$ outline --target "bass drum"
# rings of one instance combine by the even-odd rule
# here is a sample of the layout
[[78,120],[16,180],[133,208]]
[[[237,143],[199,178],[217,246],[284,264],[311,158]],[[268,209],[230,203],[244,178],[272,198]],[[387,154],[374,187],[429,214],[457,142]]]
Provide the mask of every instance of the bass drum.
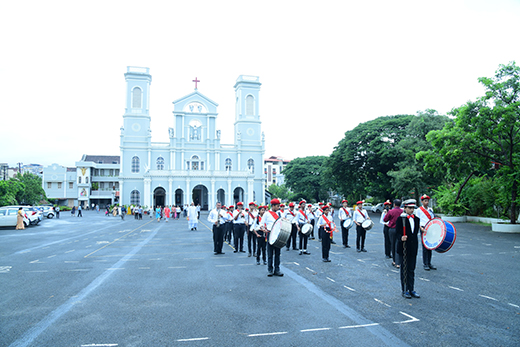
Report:
[[374,226],[374,222],[372,220],[368,219],[364,221],[363,220],[362,226],[364,229],[368,231],[369,230]]
[[354,222],[352,218],[347,218],[343,223],[343,227],[347,229],[347,230],[351,228],[354,224]]
[[312,231],[313,227],[310,223],[308,223],[304,224],[301,228],[301,230],[302,234],[306,235],[310,233]]
[[292,224],[288,219],[282,218],[278,218],[274,223],[272,229],[269,234],[269,244],[277,248],[281,248],[285,246],[291,234]]
[[422,234],[422,241],[425,248],[429,250],[434,250],[440,253],[447,252],[453,245],[456,239],[456,230],[453,224],[449,222],[443,220],[439,218],[435,218],[426,223],[425,230]]

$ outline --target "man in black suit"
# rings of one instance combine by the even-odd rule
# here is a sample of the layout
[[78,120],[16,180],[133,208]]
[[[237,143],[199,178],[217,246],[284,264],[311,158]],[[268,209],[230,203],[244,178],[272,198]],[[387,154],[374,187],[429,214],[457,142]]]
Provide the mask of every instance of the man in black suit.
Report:
[[420,232],[420,219],[413,214],[416,207],[416,199],[410,199],[405,201],[404,202],[404,213],[396,220],[396,232],[400,237],[397,238],[397,252],[400,256],[402,260],[400,270],[401,278],[402,296],[408,299],[421,297],[414,291],[414,274],[418,249],[418,235]]

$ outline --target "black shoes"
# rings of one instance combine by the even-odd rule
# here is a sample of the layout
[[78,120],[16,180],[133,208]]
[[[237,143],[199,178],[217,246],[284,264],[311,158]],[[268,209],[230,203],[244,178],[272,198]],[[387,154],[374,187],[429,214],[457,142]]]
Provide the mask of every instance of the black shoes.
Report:
[[257,260],[256,265],[260,265],[260,261],[258,261]]
[[430,264],[429,267],[431,270],[436,270],[438,269],[434,266]]
[[348,245],[344,245],[343,248],[352,248]]
[[301,251],[300,250],[299,255],[302,255],[303,253],[303,251]]
[[311,253],[307,251],[304,251],[303,254],[308,255],[312,254]]
[[239,251],[242,253],[247,253],[245,251],[241,250]]
[[336,244],[336,242],[332,240],[331,243],[332,244]]
[[419,298],[420,298],[420,295],[414,291],[411,291],[409,294],[412,296],[410,297]]
[[367,250],[363,248],[363,249],[360,250],[363,252],[367,252]]
[[272,277],[274,274],[274,272],[273,271],[269,271],[267,275],[268,277]]
[[238,250],[235,250],[232,252],[237,253],[238,253]]
[[412,297],[409,291],[405,291],[407,292],[404,292],[403,291],[402,296],[407,299],[411,299]]
[[331,260],[329,259],[322,259],[323,262],[331,262]]
[[285,275],[279,271],[278,271],[273,274],[276,276],[282,277]]
[[358,253],[361,252],[361,249],[357,248],[357,251]]
[[430,271],[430,267],[426,265],[424,267],[425,272],[426,271]]

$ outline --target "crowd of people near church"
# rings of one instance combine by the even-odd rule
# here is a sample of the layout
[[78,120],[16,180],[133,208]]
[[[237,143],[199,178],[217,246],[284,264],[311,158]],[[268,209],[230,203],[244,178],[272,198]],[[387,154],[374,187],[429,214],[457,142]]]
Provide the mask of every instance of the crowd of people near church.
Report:
[[[257,265],[267,265],[267,276],[284,276],[280,269],[281,249],[297,251],[299,255],[306,256],[311,254],[308,248],[308,240],[320,239],[321,245],[321,261],[327,263],[331,262],[330,255],[331,244],[335,244],[333,238],[334,232],[341,232],[342,248],[351,248],[349,241],[349,229],[356,227],[356,251],[360,253],[367,252],[365,247],[366,233],[374,225],[368,213],[363,207],[363,201],[358,201],[353,208],[349,207],[347,199],[342,201],[342,205],[337,211],[329,204],[320,203],[316,207],[303,200],[298,203],[291,202],[286,206],[277,199],[272,199],[269,206],[263,205],[258,206],[253,201],[246,207],[241,201],[234,206],[225,206],[219,203],[209,212],[208,220],[213,226],[214,255],[224,254],[223,249],[224,241],[233,246],[233,253],[248,253],[248,257],[254,257]],[[432,209],[428,207],[430,198],[424,194],[421,198],[422,207],[415,206],[416,200],[410,199],[403,202],[399,199],[393,200],[393,209],[390,200],[384,203],[385,208],[381,216],[386,258],[392,261],[392,265],[400,269],[401,276],[402,296],[408,299],[420,297],[414,287],[414,276],[419,245],[419,237],[424,231],[425,225],[435,217]],[[423,247],[423,266],[426,271],[437,269],[431,263],[432,251]],[[335,224],[334,219],[336,212],[340,223],[339,227]]]

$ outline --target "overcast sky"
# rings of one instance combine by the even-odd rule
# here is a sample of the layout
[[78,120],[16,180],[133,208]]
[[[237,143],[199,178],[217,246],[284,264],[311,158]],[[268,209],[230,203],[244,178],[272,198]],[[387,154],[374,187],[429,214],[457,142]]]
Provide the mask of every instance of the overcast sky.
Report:
[[385,115],[412,114],[431,107],[442,114],[484,94],[477,77],[491,77],[500,65],[515,60],[520,65],[520,0],[352,1],[244,1],[150,1],[20,1],[0,1],[0,103],[0,161],[15,166],[17,162],[72,166],[84,155],[119,155],[119,136],[125,104],[125,74],[127,65],[149,67],[152,76],[150,109],[153,142],[168,141],[168,127],[173,125],[172,102],[192,92],[195,76],[200,80],[199,91],[219,104],[217,126],[222,132],[222,144],[233,143],[234,102],[234,82],[240,74],[259,76],[262,83],[259,102],[262,126],[266,139],[265,158],[275,154],[289,159],[312,155],[329,155],[345,133],[360,123]]

